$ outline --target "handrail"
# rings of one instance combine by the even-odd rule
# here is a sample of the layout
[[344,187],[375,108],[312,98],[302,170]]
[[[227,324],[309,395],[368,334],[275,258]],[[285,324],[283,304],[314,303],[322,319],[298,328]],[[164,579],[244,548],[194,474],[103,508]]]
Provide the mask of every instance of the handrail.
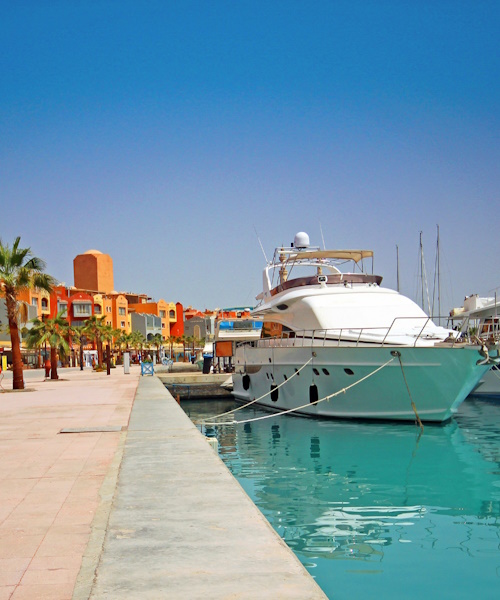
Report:
[[[382,347],[386,345],[411,345],[386,341],[390,336],[410,338],[414,337],[411,346],[416,347],[418,341],[422,339],[427,326],[432,321],[431,317],[396,317],[388,327],[361,327],[346,328],[301,330],[292,332],[283,332],[278,336],[261,338],[257,340],[236,342],[238,346],[250,344],[255,347],[276,347],[280,346],[297,347],[304,347],[306,340],[311,339],[311,345],[323,347],[336,342],[337,346],[351,343],[355,348],[364,342],[377,344],[377,340],[369,337],[379,334],[378,344]],[[397,324],[407,320],[424,322],[418,333],[414,335],[396,329]],[[454,346],[459,336],[457,331],[457,335],[453,340]]]
[[413,320],[422,319],[426,319],[424,324],[418,335],[415,339],[414,346],[415,347],[418,340],[422,334],[425,328],[431,319],[430,317],[396,317],[393,321],[386,334],[383,341],[382,342],[382,346],[384,346],[385,341],[389,334],[396,321],[400,320],[409,319]]

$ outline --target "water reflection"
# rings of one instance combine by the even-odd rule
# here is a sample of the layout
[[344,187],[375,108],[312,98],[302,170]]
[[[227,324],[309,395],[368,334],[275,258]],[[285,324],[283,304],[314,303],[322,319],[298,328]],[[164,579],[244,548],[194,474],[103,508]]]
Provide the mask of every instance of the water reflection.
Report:
[[[478,584],[485,598],[496,595],[500,581],[500,519],[500,405],[468,400],[455,420],[444,426],[426,426],[423,436],[412,424],[358,423],[316,420],[283,416],[241,425],[219,426],[207,429],[206,434],[218,436],[221,457],[274,527],[307,567],[330,597],[367,593],[359,576],[371,576],[372,597],[401,597],[401,589],[405,589],[404,597],[447,597],[447,590],[453,589],[453,597],[467,597]],[[224,406],[190,402],[187,410],[197,417],[224,410]],[[249,408],[238,413],[238,421],[265,413]],[[406,587],[412,580],[416,585],[414,595]],[[450,589],[450,572],[454,578]]]

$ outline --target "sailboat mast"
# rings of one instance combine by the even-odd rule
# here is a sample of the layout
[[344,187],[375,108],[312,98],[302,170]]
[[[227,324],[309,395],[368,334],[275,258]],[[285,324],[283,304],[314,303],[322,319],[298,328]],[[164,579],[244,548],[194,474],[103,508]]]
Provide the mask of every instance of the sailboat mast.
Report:
[[397,268],[397,291],[400,292],[400,282],[399,263],[399,248],[397,244],[396,246],[396,250]]
[[420,260],[421,282],[421,302],[422,310],[424,310],[425,312],[424,299],[424,278],[423,253],[422,232],[421,230],[420,235]]
[[440,272],[440,242],[439,229],[439,225],[437,225],[437,271],[438,293],[438,320],[439,326],[441,323],[441,295]]

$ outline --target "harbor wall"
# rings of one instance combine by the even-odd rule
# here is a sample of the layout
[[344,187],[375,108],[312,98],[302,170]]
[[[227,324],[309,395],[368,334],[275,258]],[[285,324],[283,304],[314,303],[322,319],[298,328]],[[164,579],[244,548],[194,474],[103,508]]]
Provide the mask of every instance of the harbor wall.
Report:
[[103,548],[98,564],[90,598],[140,599],[175,598],[301,599],[327,598],[314,580],[256,507],[203,436],[157,377],[141,377],[132,411]]

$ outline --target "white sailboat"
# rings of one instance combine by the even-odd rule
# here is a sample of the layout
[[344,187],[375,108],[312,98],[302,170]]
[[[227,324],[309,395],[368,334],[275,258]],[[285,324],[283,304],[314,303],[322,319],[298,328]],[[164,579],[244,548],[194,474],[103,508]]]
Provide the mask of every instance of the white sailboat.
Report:
[[[414,302],[395,291],[381,287],[382,277],[364,272],[363,263],[374,256],[369,250],[325,250],[310,246],[308,235],[300,231],[290,247],[278,247],[263,271],[263,292],[256,297],[261,302],[252,312],[252,317],[264,320],[263,333],[259,340],[238,344],[235,355],[234,396],[242,402],[259,404],[273,409],[320,417],[442,421],[449,419],[488,369],[500,360],[497,343],[472,343],[459,340],[456,332],[436,325]],[[352,272],[342,272],[339,268],[347,263],[354,265]]]

